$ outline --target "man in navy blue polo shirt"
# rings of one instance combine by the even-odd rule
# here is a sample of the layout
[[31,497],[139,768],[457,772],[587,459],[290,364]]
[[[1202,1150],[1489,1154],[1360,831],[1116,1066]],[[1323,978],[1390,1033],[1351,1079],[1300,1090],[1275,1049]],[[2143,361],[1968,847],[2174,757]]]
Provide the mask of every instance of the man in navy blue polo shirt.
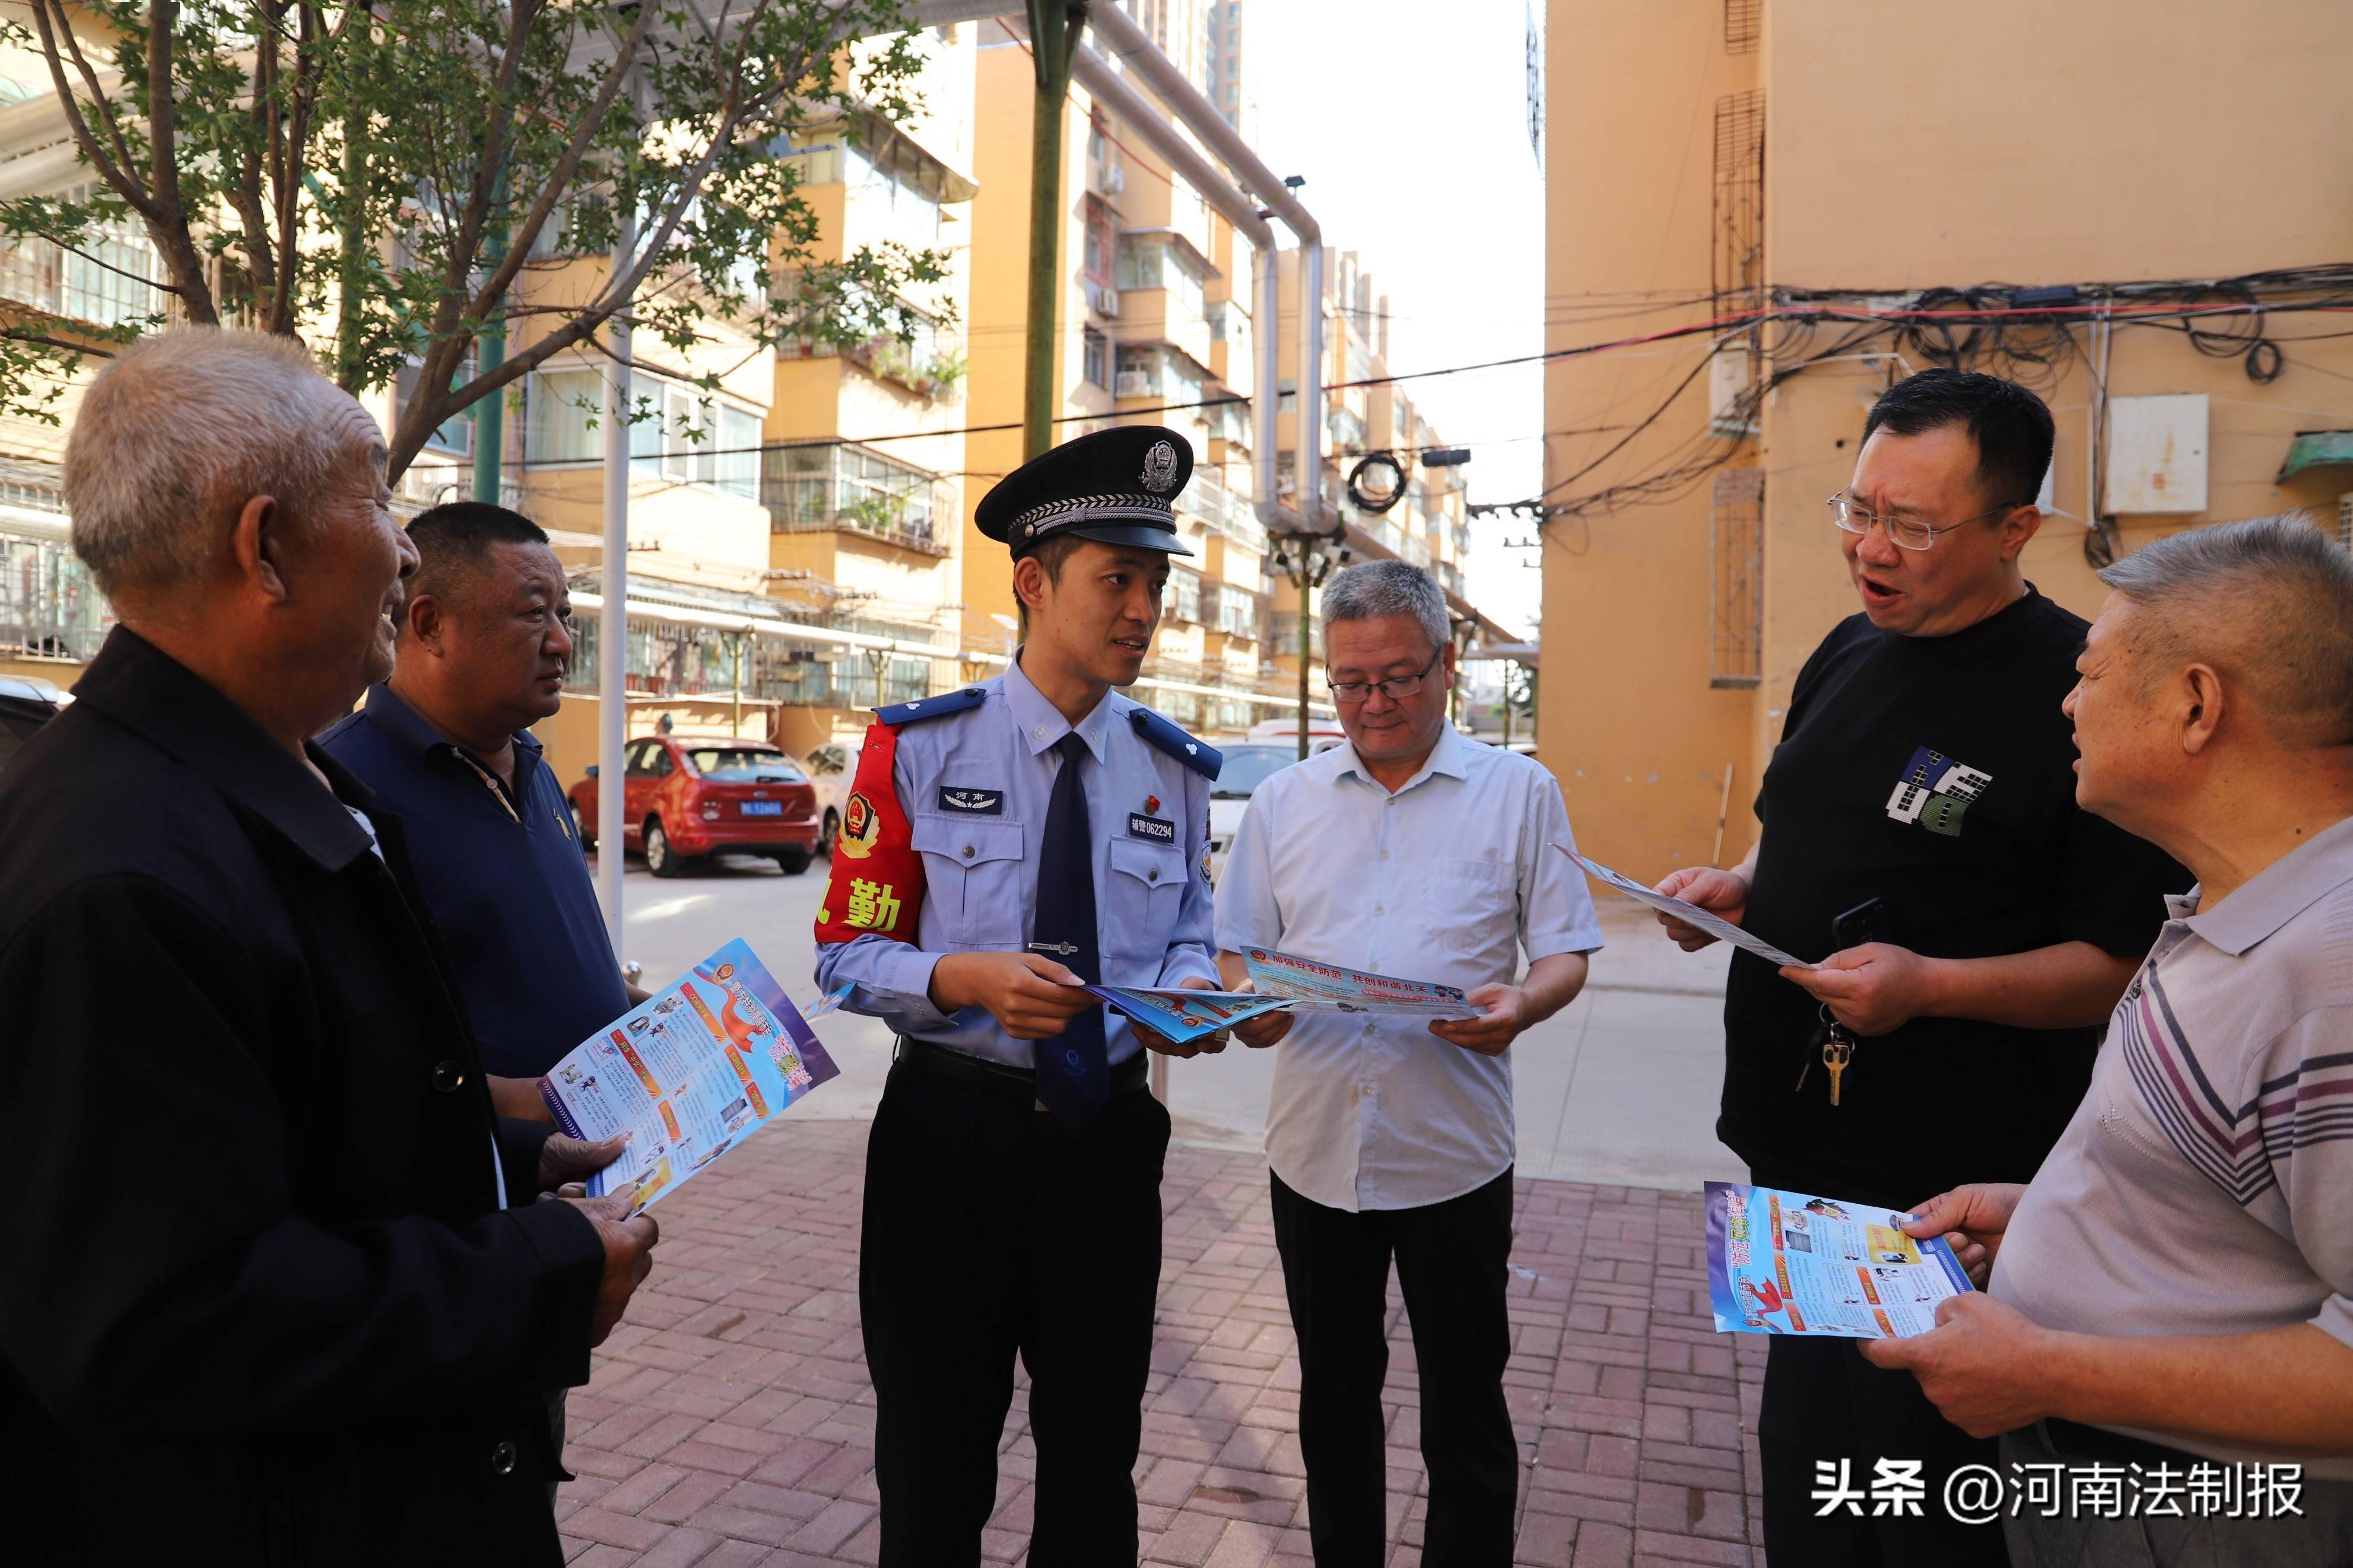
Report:
[[363,710],[328,730],[320,743],[376,792],[376,802],[404,819],[421,889],[453,961],[484,1067],[504,1114],[546,1117],[529,1082],[638,1000],[621,976],[563,792],[526,726],[556,712],[573,652],[565,576],[542,530],[516,512],[483,502],[455,502],[423,512],[407,530],[422,563],[406,593],[393,676],[369,689]]

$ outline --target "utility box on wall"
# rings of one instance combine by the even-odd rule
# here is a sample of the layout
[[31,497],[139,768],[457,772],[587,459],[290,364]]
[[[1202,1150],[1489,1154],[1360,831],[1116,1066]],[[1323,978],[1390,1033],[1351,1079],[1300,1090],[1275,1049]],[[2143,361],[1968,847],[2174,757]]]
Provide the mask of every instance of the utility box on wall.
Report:
[[2204,511],[2208,504],[2209,399],[2204,394],[2118,397],[2108,402],[2106,415],[2107,435],[2103,507],[2110,514],[2192,514]]

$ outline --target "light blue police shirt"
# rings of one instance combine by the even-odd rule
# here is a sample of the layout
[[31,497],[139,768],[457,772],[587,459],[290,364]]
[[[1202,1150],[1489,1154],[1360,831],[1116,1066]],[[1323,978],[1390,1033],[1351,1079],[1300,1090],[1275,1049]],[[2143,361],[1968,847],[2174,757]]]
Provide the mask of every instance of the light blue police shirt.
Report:
[[[1060,760],[1051,748],[1074,729],[1092,752],[1084,784],[1092,835],[1101,973],[1105,984],[1172,987],[1187,977],[1219,982],[1211,952],[1212,899],[1204,869],[1210,780],[1136,734],[1128,716],[1141,706],[1114,691],[1073,727],[1016,665],[982,686],[985,700],[958,713],[906,723],[897,732],[894,781],[926,878],[914,944],[872,934],[818,946],[817,984],[823,992],[855,984],[844,1008],[881,1018],[899,1033],[1024,1069],[1033,1068],[1032,1041],[1014,1039],[980,1006],[944,1014],[928,998],[933,970],[942,953],[1025,951],[1031,937],[1040,844]],[[1107,1017],[1107,1060],[1117,1064],[1142,1048],[1125,1019],[1113,1013]]]

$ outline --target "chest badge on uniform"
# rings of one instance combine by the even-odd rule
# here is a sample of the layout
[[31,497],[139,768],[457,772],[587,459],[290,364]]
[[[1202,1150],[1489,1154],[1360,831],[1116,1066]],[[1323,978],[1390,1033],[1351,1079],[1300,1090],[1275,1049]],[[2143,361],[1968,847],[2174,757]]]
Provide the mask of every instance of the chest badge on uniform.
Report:
[[1916,824],[1943,837],[1959,837],[1965,814],[1971,804],[1981,797],[1992,782],[1990,774],[1965,764],[1925,745],[1915,750],[1885,807],[1887,816],[1898,822]]
[[1148,795],[1143,809],[1147,816],[1156,815],[1160,808],[1161,803],[1159,797],[1154,795]]
[[943,812],[963,816],[1002,816],[1005,792],[1001,789],[987,789],[941,785],[938,791],[938,805]]
[[1176,823],[1171,819],[1158,817],[1144,813],[1130,813],[1127,830],[1130,837],[1152,842],[1174,846],[1176,835]]

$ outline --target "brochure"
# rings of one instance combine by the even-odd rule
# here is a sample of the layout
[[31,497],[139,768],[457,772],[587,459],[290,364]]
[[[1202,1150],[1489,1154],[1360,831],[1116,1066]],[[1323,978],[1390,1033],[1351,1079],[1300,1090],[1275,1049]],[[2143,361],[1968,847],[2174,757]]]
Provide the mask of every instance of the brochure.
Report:
[[631,1140],[618,1159],[585,1184],[590,1196],[629,1192],[636,1213],[662,1199],[774,1116],[838,1073],[838,1068],[762,962],[741,939],[730,942],[671,986],[649,997],[567,1055],[538,1085],[558,1124],[567,1134],[592,1142],[626,1132]]
[[1711,1301],[1717,1331],[1872,1339],[1910,1337],[1934,1328],[1937,1302],[1974,1289],[1944,1238],[1915,1239],[1899,1227],[1913,1215],[1771,1188],[1711,1182],[1705,1184],[1706,1242]]
[[1249,949],[1244,955],[1255,990],[1241,992],[1090,985],[1087,989],[1118,1012],[1182,1045],[1261,1015],[1282,1010],[1330,1011],[1470,1018],[1481,1016],[1461,989],[1434,983],[1413,981],[1325,964],[1265,949]]
[[1085,988],[1131,1019],[1151,1028],[1175,1044],[1186,1044],[1247,1019],[1292,1005],[1286,998],[1256,993],[1162,988],[1134,988],[1092,985]]
[[1577,862],[1593,879],[1635,900],[1703,930],[1715,937],[1762,956],[1778,966],[1811,969],[1816,964],[1793,956],[1707,910],[1687,901],[1654,892],[1651,889],[1556,842],[1552,846]]
[[1448,1018],[1474,1018],[1482,1010],[1469,1004],[1462,989],[1439,984],[1408,980],[1324,963],[1265,949],[1251,948],[1244,953],[1250,977],[1259,992],[1283,998],[1294,1007],[1304,1010],[1416,1014]]

